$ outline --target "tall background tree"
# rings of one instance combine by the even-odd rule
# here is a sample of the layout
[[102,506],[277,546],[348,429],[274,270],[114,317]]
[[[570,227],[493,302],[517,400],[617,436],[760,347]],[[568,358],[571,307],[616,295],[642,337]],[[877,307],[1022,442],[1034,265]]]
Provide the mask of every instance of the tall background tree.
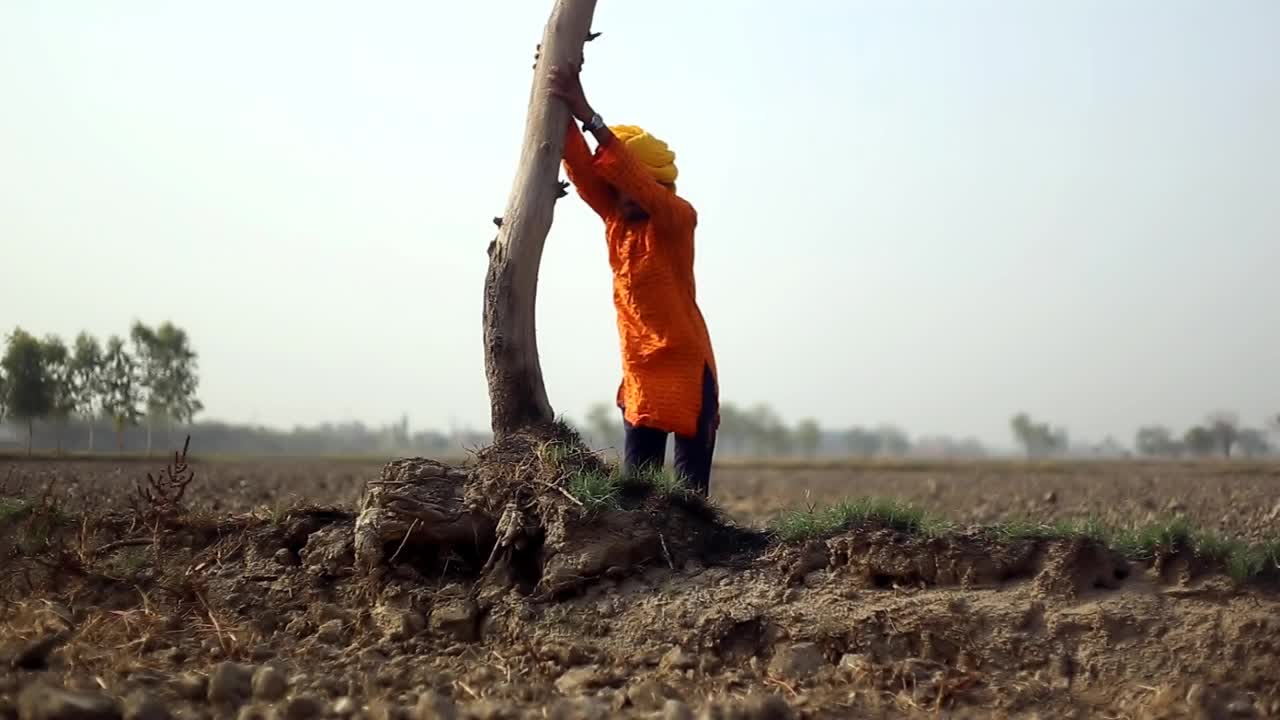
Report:
[[6,378],[6,407],[8,416],[26,423],[28,435],[28,455],[32,450],[35,421],[49,414],[53,400],[52,386],[46,370],[46,351],[40,340],[20,328],[16,328],[7,338],[5,353],[0,363],[3,367]]
[[1239,418],[1234,412],[1219,411],[1210,415],[1207,421],[1207,427],[1213,438],[1215,450],[1224,457],[1230,457],[1239,437]]
[[1135,449],[1139,454],[1150,457],[1172,457],[1181,453],[1181,444],[1175,439],[1171,430],[1165,426],[1152,425],[1139,428],[1135,436]]
[[618,450],[622,449],[624,437],[623,428],[619,410],[606,403],[597,403],[590,408],[585,417],[585,431],[596,447],[613,448]]
[[97,339],[82,331],[75,339],[70,362],[70,384],[75,413],[88,421],[88,450],[93,452],[96,421],[101,414],[102,397],[104,393],[103,376],[104,357],[102,349]]
[[62,434],[75,406],[71,380],[71,355],[65,343],[58,337],[49,334],[42,342],[42,351],[44,356],[45,372],[49,385],[49,403],[45,417],[54,425],[56,448],[60,452],[62,448]]
[[172,422],[190,422],[204,406],[195,396],[198,384],[197,355],[191,346],[187,333],[168,321],[153,329],[140,322],[134,322],[130,335],[134,347],[139,379],[143,389],[147,432],[146,450],[151,453],[154,424],[159,423],[165,428],[167,434]]
[[794,431],[796,447],[804,456],[811,457],[815,456],[821,444],[822,435],[821,428],[817,421],[812,419],[804,419],[799,422]]
[[105,414],[111,419],[116,436],[118,449],[123,449],[123,431],[125,427],[136,425],[141,417],[142,389],[140,385],[136,363],[133,357],[129,354],[124,342],[119,336],[112,336],[107,342],[103,367],[103,382],[102,407]]
[[1069,439],[1065,429],[1050,427],[1047,423],[1035,422],[1027,413],[1020,413],[1011,419],[1010,424],[1016,441],[1023,449],[1028,458],[1041,458],[1065,452],[1069,446]]

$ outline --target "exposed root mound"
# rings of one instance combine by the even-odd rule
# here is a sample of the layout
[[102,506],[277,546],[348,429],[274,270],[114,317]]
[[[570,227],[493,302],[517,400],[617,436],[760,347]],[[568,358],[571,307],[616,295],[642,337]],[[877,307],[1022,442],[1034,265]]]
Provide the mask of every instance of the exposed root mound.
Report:
[[356,526],[355,550],[358,567],[366,574],[379,577],[391,564],[410,564],[418,570],[440,572],[446,566],[479,578],[476,593],[500,593],[512,588],[537,597],[559,597],[601,577],[620,577],[645,566],[681,567],[688,563],[718,564],[755,555],[765,546],[765,535],[733,526],[702,499],[679,490],[665,491],[640,481],[616,484],[605,499],[579,499],[570,491],[577,479],[610,477],[611,469],[586,447],[573,431],[557,424],[517,433],[478,453],[475,462],[464,469],[418,458],[392,461],[366,489]]
[[830,568],[846,568],[860,576],[868,586],[884,588],[902,586],[953,586],[972,587],[991,586],[1019,579],[1033,579],[1043,592],[1072,598],[1093,588],[1114,588],[1129,575],[1129,564],[1115,552],[1095,542],[1082,538],[1055,541],[1035,540],[996,540],[981,532],[931,537],[904,534],[891,529],[870,527],[822,540],[812,541],[798,550],[790,549],[783,552],[794,553],[788,580],[793,584],[801,582],[809,573]]

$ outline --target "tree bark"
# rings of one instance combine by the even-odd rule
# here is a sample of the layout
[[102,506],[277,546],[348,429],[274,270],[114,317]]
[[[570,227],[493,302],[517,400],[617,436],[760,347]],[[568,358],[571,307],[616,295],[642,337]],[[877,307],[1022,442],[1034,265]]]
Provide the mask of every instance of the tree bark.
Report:
[[545,29],[529,103],[521,156],[507,205],[496,237],[489,247],[489,265],[485,281],[483,314],[486,374],[491,405],[491,423],[496,442],[519,429],[553,422],[554,414],[548,399],[539,362],[535,325],[536,286],[543,247],[552,223],[555,201],[564,193],[558,179],[569,112],[564,103],[547,96],[547,82],[550,66],[581,62],[583,47],[591,26],[596,0],[556,0]]

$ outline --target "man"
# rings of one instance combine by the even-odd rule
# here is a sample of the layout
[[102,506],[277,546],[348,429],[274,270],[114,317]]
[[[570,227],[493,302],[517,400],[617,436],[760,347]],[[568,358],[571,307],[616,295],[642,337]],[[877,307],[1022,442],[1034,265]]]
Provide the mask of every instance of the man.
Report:
[[603,219],[613,277],[613,295],[621,344],[623,376],[616,398],[624,419],[624,470],[629,473],[646,468],[662,468],[665,459],[668,435],[675,435],[675,471],[694,492],[707,497],[719,414],[718,374],[707,328],[696,301],[694,273],[694,234],[697,218],[694,208],[675,193],[676,157],[664,143],[638,127],[621,125],[608,127],[588,103],[580,79],[580,67],[552,67],[549,92],[566,103],[574,118],[597,139],[597,151],[593,154],[572,119],[568,126],[563,159],[567,174],[582,199]]

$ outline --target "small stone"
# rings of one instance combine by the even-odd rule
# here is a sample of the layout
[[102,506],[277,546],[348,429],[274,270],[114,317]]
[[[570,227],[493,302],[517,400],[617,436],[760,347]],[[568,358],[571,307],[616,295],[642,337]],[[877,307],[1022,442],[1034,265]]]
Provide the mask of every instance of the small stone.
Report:
[[359,706],[354,699],[348,696],[344,696],[337,699],[333,704],[331,708],[332,714],[344,718],[352,716],[358,712]]
[[450,637],[459,642],[471,642],[477,639],[478,631],[478,608],[475,602],[466,598],[460,598],[443,602],[433,608],[430,617],[430,626],[433,631]]
[[659,663],[659,669],[666,671],[680,671],[694,669],[697,665],[697,658],[680,647],[674,647],[662,657]]
[[555,681],[555,688],[562,694],[568,696],[581,695],[588,691],[606,684],[605,678],[595,667],[587,666],[568,670]]
[[296,554],[287,548],[280,548],[273,556],[274,561],[279,565],[286,567],[291,567],[299,565],[300,561]]
[[780,648],[775,654],[768,667],[770,673],[786,679],[797,680],[807,679],[815,674],[826,665],[826,660],[821,651],[814,643],[803,642]]
[[208,678],[200,673],[188,672],[179,676],[176,682],[176,692],[182,698],[195,701],[207,699]]
[[456,720],[458,714],[456,706],[450,699],[433,691],[428,691],[420,694],[415,710],[414,716],[415,720]]
[[1043,501],[1047,504],[1056,504],[1058,497],[1056,491],[1050,490],[1043,497]]
[[283,720],[305,720],[318,717],[323,713],[324,707],[320,700],[310,694],[301,694],[290,698],[283,708]]
[[662,720],[693,720],[694,716],[690,707],[679,700],[671,699],[666,702],[662,709]]
[[639,682],[628,689],[626,696],[631,705],[639,710],[647,712],[655,712],[663,709],[667,699],[674,695],[673,689],[658,680],[650,679]]
[[287,680],[283,672],[276,668],[269,665],[264,665],[255,672],[252,682],[252,693],[254,698],[265,701],[273,702],[284,697],[287,691]]
[[115,700],[97,693],[66,690],[37,684],[28,686],[18,697],[18,716],[23,720],[121,720],[121,711]]
[[137,692],[127,697],[124,703],[123,714],[124,720],[170,720],[171,714],[165,705],[147,693]]
[[209,702],[216,705],[223,705],[238,707],[248,700],[252,694],[253,668],[232,662],[221,662],[215,666],[208,679],[208,686],[207,697]]

